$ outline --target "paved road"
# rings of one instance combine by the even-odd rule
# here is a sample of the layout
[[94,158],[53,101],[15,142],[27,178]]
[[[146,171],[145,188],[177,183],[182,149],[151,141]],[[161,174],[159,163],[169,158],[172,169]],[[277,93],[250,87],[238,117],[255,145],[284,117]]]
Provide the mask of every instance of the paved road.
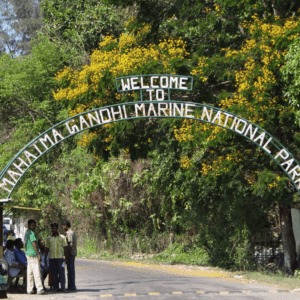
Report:
[[78,290],[76,293],[49,293],[45,295],[8,294],[9,299],[59,299],[68,300],[85,299],[146,300],[150,300],[175,299],[173,300],[198,299],[204,300],[213,299],[228,299],[233,300],[238,299],[257,300],[268,299],[272,300],[295,299],[300,299],[300,294],[293,292],[276,289],[273,287],[255,284],[246,284],[236,280],[232,280],[225,278],[226,274],[209,270],[205,270],[200,268],[194,268],[167,266],[162,266],[144,265],[136,263],[117,263],[76,259],[76,283]]

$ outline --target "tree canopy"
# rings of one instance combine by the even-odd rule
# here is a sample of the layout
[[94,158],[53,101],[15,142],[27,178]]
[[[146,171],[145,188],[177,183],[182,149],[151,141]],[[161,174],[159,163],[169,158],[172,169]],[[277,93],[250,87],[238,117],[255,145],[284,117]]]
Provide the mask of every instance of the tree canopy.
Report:
[[[195,78],[193,91],[184,94],[179,91],[172,91],[172,99],[208,104],[241,116],[258,125],[280,140],[295,157],[299,159],[299,88],[298,55],[300,27],[299,4],[293,1],[265,1],[247,0],[239,2],[218,0],[200,1],[163,1],[159,0],[125,1],[114,0],[94,1],[82,1],[45,0],[42,5],[44,24],[36,41],[32,42],[31,54],[20,58],[3,55],[1,59],[1,129],[2,166],[18,145],[57,121],[97,107],[140,100],[140,93],[116,93],[115,77],[143,74],[168,74],[191,75]],[[180,233],[191,231],[198,236],[214,264],[229,267],[243,260],[245,266],[250,267],[253,248],[262,230],[275,227],[278,213],[282,219],[282,232],[286,254],[285,270],[290,273],[295,269],[295,242],[290,232],[290,208],[298,202],[297,192],[278,166],[265,154],[252,143],[238,135],[219,127],[189,120],[161,120],[155,119],[120,122],[89,130],[55,150],[55,154],[46,156],[43,162],[26,177],[16,196],[21,205],[41,205],[45,208],[54,207],[63,215],[64,211],[58,208],[58,198],[70,199],[73,208],[91,216],[107,240],[113,234],[134,232],[144,224],[145,234],[173,231]],[[69,150],[74,156],[74,166],[71,158],[64,155]],[[85,158],[86,164],[78,162],[80,155]]]

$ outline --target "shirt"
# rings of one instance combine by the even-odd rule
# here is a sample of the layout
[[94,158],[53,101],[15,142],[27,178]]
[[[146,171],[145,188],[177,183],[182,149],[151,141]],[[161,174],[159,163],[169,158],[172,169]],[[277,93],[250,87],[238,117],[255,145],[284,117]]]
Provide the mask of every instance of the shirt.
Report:
[[24,251],[20,249],[20,250],[17,248],[12,249],[14,250],[16,258],[17,261],[21,263],[27,267],[27,259]]
[[49,247],[49,258],[52,259],[56,259],[63,258],[64,254],[64,247],[66,247],[67,246],[66,237],[62,235],[59,234],[58,236],[49,236],[46,240],[45,245],[48,249]]
[[3,225],[3,246],[6,247],[7,238],[7,234],[8,232],[5,225]]
[[77,243],[76,234],[70,227],[66,233],[67,242],[70,243],[71,243],[72,241],[73,245],[71,252],[71,256],[72,255],[76,256],[77,254]]
[[20,271],[21,273],[21,270],[16,268],[12,267],[11,266],[12,263],[16,265],[20,265],[19,264],[16,260],[15,253],[14,251],[9,251],[11,250],[7,249],[4,255],[4,257],[7,262],[9,266],[9,275],[13,277],[19,274]]
[[37,255],[32,245],[32,242],[37,242],[37,240],[33,231],[29,229],[28,229],[25,234],[25,246],[26,252],[25,252],[27,256],[32,257],[37,257]]
[[41,254],[41,259],[42,259],[40,263],[40,264],[42,268],[46,268],[49,267],[49,256],[48,254],[46,261],[46,265],[45,262],[45,257],[46,253],[42,254],[41,250],[39,250],[40,256]]

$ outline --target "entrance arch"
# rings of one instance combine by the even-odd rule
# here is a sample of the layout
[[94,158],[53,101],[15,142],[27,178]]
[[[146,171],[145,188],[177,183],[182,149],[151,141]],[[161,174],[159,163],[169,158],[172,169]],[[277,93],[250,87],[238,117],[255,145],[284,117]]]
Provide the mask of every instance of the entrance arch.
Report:
[[218,108],[204,104],[199,103],[176,101],[171,100],[161,101],[141,101],[116,104],[87,111],[67,119],[53,126],[35,138],[19,151],[10,161],[0,173],[0,194],[4,194],[5,200],[9,199],[15,188],[24,175],[37,160],[57,144],[70,137],[88,129],[120,121],[148,118],[176,118],[191,119],[215,125],[237,133],[241,135],[255,144],[267,153],[281,168],[291,181],[299,193],[300,191],[300,165],[286,148],[275,138],[263,129],[251,122],[239,116]]

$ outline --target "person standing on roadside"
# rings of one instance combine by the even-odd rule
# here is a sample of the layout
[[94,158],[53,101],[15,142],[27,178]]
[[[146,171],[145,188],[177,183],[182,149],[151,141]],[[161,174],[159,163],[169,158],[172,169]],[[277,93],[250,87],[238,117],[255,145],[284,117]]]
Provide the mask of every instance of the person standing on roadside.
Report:
[[52,235],[47,238],[45,243],[46,251],[46,255],[45,260],[49,252],[49,265],[52,278],[53,291],[56,292],[59,290],[59,284],[60,282],[62,292],[68,292],[65,288],[65,269],[63,265],[64,261],[63,256],[67,257],[67,246],[66,237],[58,233],[58,224],[56,223],[51,224],[51,229]]
[[41,277],[40,266],[41,257],[38,251],[37,240],[34,232],[36,228],[36,224],[35,220],[28,220],[28,229],[25,234],[25,246],[26,252],[25,252],[27,259],[27,294],[34,294],[34,282],[37,289],[37,294],[41,295],[46,294],[43,288]]
[[76,291],[75,278],[75,258],[77,254],[77,244],[76,233],[71,229],[71,225],[69,221],[66,220],[62,222],[62,226],[65,232],[66,232],[66,236],[68,245],[67,254],[67,267],[68,275],[67,273],[68,279],[68,290],[71,291]]

